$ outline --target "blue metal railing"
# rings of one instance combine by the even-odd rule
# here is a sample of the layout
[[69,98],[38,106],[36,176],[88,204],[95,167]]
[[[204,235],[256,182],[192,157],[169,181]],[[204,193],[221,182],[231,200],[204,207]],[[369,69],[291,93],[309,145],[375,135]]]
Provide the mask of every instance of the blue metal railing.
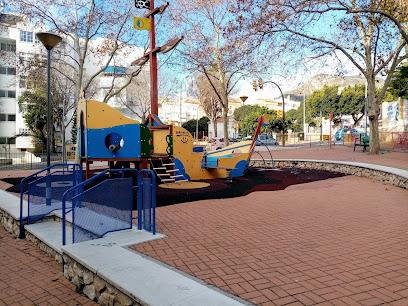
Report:
[[[74,186],[82,181],[82,169],[81,165],[72,163],[74,164],[56,164],[46,168],[22,179],[20,183],[20,232],[19,237],[22,238],[24,220],[23,211],[23,202],[24,194],[28,194],[27,221],[28,224],[37,220],[55,210],[61,208],[62,192],[73,185]],[[51,172],[51,170],[58,167],[62,167],[62,171],[57,171]],[[45,176],[39,177],[40,173],[48,172]],[[25,184],[27,184],[27,190],[24,191]],[[63,183],[61,183],[61,178],[64,178]],[[55,183],[59,181],[59,186]],[[52,192],[52,188],[54,188],[54,193]],[[33,204],[36,209],[32,208]],[[72,170],[68,169],[72,166]]]
[[[64,246],[66,243],[66,214],[72,211],[73,243],[100,237],[109,232],[132,228],[132,219],[138,219],[138,229],[142,229],[144,223],[148,222],[143,228],[152,231],[155,235],[155,209],[156,205],[155,190],[155,173],[151,170],[143,170],[140,172],[135,169],[113,169],[111,170],[106,170],[79,184],[67,190],[62,197],[62,231],[63,233],[62,242]],[[106,180],[84,191],[84,186],[109,173],[114,173],[116,172],[122,172],[121,179]],[[137,204],[138,214],[137,218],[133,218],[133,190],[137,188],[138,196]],[[125,171],[137,172],[138,178],[138,185],[134,187],[132,178],[125,179]],[[148,186],[150,190],[148,202],[149,206],[146,210],[143,204],[144,200],[143,190]],[[67,198],[70,193],[77,193],[72,198],[72,210],[67,211]],[[82,217],[80,208],[86,208],[88,217]],[[94,218],[89,217],[91,215],[98,217],[102,220],[95,225]],[[130,223],[126,222],[127,211],[129,211]],[[86,234],[78,238],[78,234],[86,231]],[[149,172],[152,178],[143,179],[143,175],[148,177]],[[119,204],[113,205],[114,202]],[[101,226],[102,222],[105,227]],[[80,229],[76,232],[77,227]]]
[[[156,232],[155,224],[156,194],[156,179],[155,174],[152,170],[144,169],[138,174],[138,185],[140,188],[138,191],[138,201],[137,205],[138,209],[138,229],[141,230],[144,223],[146,229],[152,232],[154,236]],[[143,190],[146,190],[144,186],[149,185],[151,194],[150,193],[150,197],[146,194],[148,191],[144,193]],[[143,179],[143,175],[146,174],[147,177],[150,172],[151,178],[150,180]],[[143,207],[143,204],[148,204],[149,201],[151,204],[149,208]],[[143,200],[146,195],[151,201]],[[145,225],[147,219],[149,224]]]

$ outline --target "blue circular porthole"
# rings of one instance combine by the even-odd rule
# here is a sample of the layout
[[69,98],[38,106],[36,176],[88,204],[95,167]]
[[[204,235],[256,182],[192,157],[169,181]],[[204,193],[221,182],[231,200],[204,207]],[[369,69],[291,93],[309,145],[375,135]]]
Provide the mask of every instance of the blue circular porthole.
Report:
[[124,142],[122,137],[120,134],[116,133],[109,133],[105,138],[105,145],[108,150],[112,152],[116,152],[120,150],[123,146]]

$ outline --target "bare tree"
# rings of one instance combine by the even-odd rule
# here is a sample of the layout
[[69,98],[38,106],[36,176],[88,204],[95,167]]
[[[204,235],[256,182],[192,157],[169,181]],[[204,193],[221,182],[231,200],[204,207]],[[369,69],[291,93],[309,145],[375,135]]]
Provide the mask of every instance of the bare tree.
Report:
[[[114,7],[109,1],[79,0],[68,1],[62,0],[14,0],[11,5],[12,9],[27,15],[34,21],[43,22],[50,25],[51,30],[56,31],[62,35],[65,42],[62,48],[56,48],[55,53],[59,53],[59,58],[67,68],[62,74],[75,85],[75,102],[80,96],[82,91],[86,93],[94,80],[111,65],[116,55],[127,51],[127,47],[135,41],[135,32],[132,26],[133,7],[128,1],[121,0],[115,1]],[[92,54],[100,60],[100,66],[95,68],[86,78],[85,74],[87,59]],[[131,83],[125,81],[122,86],[116,88],[105,97],[105,102]],[[129,80],[138,74],[133,71],[128,74]],[[104,37],[103,43],[96,43],[94,39]]]
[[149,79],[149,75],[143,73],[136,78],[127,86],[125,94],[117,96],[118,102],[132,113],[136,115],[141,121],[143,123],[145,122],[150,112],[151,105],[150,100]]
[[200,104],[203,108],[210,121],[213,126],[214,134],[215,138],[217,135],[217,126],[216,119],[221,115],[222,111],[220,102],[219,97],[215,94],[213,89],[205,76],[201,75],[197,77],[197,85],[198,97]]
[[178,49],[184,60],[184,65],[187,70],[202,73],[206,78],[218,99],[222,109],[224,125],[224,138],[228,146],[228,97],[239,80],[249,73],[248,71],[252,69],[251,64],[254,58],[248,57],[248,48],[239,40],[233,40],[225,37],[224,29],[235,16],[232,14],[231,10],[236,1],[232,0],[211,0],[213,1],[201,0],[194,1],[186,0],[175,0],[172,5],[171,16],[175,28],[182,29],[185,38]]
[[[238,22],[232,30],[248,39],[256,40],[261,47],[265,43],[271,50],[279,48],[293,59],[299,60],[299,50],[308,50],[310,57],[319,58],[328,55],[336,55],[341,54],[363,74],[367,83],[367,91],[369,103],[368,115],[370,122],[370,154],[379,154],[380,149],[378,123],[379,108],[396,67],[406,58],[407,54],[401,55],[403,48],[407,43],[402,37],[397,27],[390,20],[375,12],[366,12],[367,9],[376,9],[379,1],[347,0],[330,1],[310,0],[285,0],[277,2],[265,2],[254,7],[254,1],[238,1],[237,18]],[[384,85],[377,95],[375,78],[379,75],[385,78]],[[241,12],[251,6],[252,11]],[[362,7],[365,11],[361,12]]]

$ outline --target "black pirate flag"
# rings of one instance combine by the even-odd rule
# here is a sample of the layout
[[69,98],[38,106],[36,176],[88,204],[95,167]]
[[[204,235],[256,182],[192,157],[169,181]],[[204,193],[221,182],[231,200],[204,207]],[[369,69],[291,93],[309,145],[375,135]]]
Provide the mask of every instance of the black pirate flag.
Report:
[[141,9],[150,9],[150,1],[148,0],[135,0],[135,7]]

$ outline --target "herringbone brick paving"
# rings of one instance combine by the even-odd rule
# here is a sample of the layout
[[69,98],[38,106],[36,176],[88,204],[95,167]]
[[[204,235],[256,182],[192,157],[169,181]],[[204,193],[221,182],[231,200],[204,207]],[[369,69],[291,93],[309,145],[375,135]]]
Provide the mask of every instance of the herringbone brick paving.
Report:
[[134,246],[134,249],[253,303],[269,305],[380,305],[408,305],[408,191],[382,183],[359,177],[349,176],[288,187],[284,191],[258,192],[234,199],[208,200],[157,208],[157,231],[166,234],[166,238]]
[[0,306],[10,305],[36,305],[40,306],[53,305],[97,305],[84,296],[75,292],[75,286],[61,274],[62,268],[55,260],[39,250],[37,246],[26,240],[16,240],[0,225]]

